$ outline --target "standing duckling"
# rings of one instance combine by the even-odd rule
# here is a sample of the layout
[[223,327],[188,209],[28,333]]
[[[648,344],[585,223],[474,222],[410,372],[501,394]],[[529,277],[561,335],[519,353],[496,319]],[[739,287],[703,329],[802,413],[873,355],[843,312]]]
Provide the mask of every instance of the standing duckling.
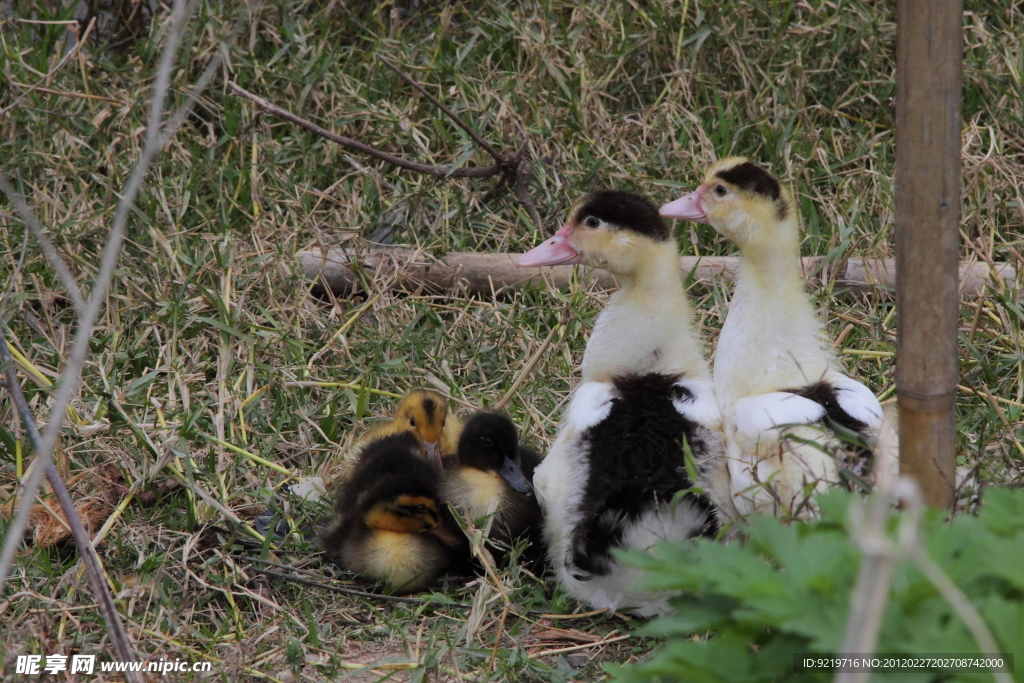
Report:
[[[884,449],[883,462],[874,464],[871,449],[885,423],[888,443],[895,438],[874,394],[864,385],[841,372],[805,287],[799,255],[799,222],[793,197],[772,175],[746,159],[733,156],[712,165],[698,190],[661,208],[661,215],[709,224],[740,247],[740,265],[735,291],[720,335],[714,361],[714,387],[722,408],[727,448],[729,481],[727,494],[715,496],[722,509],[741,516],[755,510],[801,516],[816,514],[807,494],[841,482],[840,469],[868,481],[880,471],[895,472],[897,459],[891,449]],[[817,426],[779,429],[782,425],[811,425]],[[855,445],[846,448],[841,441],[852,441]]]
[[541,512],[530,483],[530,477],[540,460],[537,453],[520,445],[515,425],[505,415],[483,412],[475,415],[466,422],[460,437],[456,456],[447,463],[440,489],[442,499],[461,509],[469,520],[476,520],[488,514],[496,501],[496,506],[489,537],[503,548],[510,546],[518,538],[533,531],[540,524]]
[[416,592],[434,581],[465,541],[457,529],[453,532],[438,499],[439,471],[419,455],[419,444],[414,433],[404,431],[374,440],[363,448],[351,477],[343,484],[337,499],[335,520],[321,536],[326,555],[342,567],[367,578],[384,582],[389,590],[400,593]]
[[[562,420],[556,440],[534,474],[534,486],[544,514],[544,532],[549,558],[561,584],[575,597],[597,608],[630,610],[642,616],[668,612],[671,593],[650,591],[635,585],[642,571],[621,563],[613,554],[614,549],[650,550],[659,541],[678,541],[715,534],[719,528],[715,511],[706,497],[689,491],[697,483],[707,489],[722,451],[719,410],[701,345],[693,329],[692,312],[685,292],[675,240],[655,208],[644,198],[627,192],[601,191],[586,195],[570,209],[568,221],[551,239],[519,258],[519,267],[579,262],[603,268],[614,274],[622,286],[600,314],[583,356],[582,379]],[[687,447],[693,455],[701,482],[690,481],[684,460]]]

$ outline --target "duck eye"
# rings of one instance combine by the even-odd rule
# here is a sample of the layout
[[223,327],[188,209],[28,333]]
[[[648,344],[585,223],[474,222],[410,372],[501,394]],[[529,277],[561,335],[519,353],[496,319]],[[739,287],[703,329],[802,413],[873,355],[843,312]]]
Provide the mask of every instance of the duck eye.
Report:
[[426,513],[428,509],[425,505],[420,504],[416,506],[415,511],[418,513]]
[[409,417],[409,423],[411,427],[416,427],[416,423],[415,418],[411,417]]
[[721,197],[727,195],[727,189],[724,185],[718,184],[714,189],[716,194]]
[[599,227],[601,222],[597,217],[591,216],[586,219],[584,223],[586,227],[594,229]]

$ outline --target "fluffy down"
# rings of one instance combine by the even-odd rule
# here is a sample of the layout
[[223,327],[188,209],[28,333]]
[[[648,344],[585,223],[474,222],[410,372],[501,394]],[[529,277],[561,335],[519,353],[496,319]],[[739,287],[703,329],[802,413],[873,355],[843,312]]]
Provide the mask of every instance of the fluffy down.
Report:
[[669,593],[656,593],[634,586],[640,572],[619,562],[614,551],[621,548],[650,551],[659,541],[680,542],[698,536],[713,535],[718,529],[717,516],[706,497],[686,493],[672,505],[677,493],[693,487],[685,469],[683,437],[698,458],[697,467],[700,478],[714,470],[707,465],[723,453],[720,435],[692,418],[717,421],[717,403],[707,380],[679,381],[677,377],[656,374],[619,378],[613,382],[592,382],[581,385],[575,394],[552,449],[536,471],[533,481],[545,516],[545,533],[550,563],[569,594],[597,608],[628,610],[644,617],[667,612]]
[[[743,158],[729,158],[712,165],[698,190],[661,208],[662,215],[707,223],[740,247],[741,263],[735,292],[717,346],[714,363],[714,386],[722,411],[727,452],[727,476],[716,479],[711,498],[730,516],[741,516],[753,511],[807,517],[817,514],[811,496],[835,484],[854,489],[868,488],[896,469],[896,439],[881,436],[892,432],[872,391],[840,371],[812,302],[806,293],[799,257],[799,219],[791,194],[770,174]],[[888,447],[875,456],[876,445],[885,441]]]

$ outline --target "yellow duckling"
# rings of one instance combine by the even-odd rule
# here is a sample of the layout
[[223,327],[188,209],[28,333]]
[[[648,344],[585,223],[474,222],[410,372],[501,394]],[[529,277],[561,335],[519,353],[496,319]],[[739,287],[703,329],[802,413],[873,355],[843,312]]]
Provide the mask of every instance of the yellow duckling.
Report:
[[456,452],[463,423],[450,411],[448,402],[440,393],[430,390],[418,389],[409,393],[400,403],[391,422],[377,428],[356,442],[356,448],[385,436],[403,431],[410,431],[416,435],[424,455],[437,464],[446,456]]
[[342,482],[350,478],[363,449],[369,444],[384,437],[405,432],[413,433],[418,441],[418,450],[425,459],[440,469],[444,460],[456,452],[463,422],[449,409],[448,401],[440,394],[431,390],[417,389],[406,395],[398,405],[391,420],[357,439],[337,464],[327,466],[325,476]]

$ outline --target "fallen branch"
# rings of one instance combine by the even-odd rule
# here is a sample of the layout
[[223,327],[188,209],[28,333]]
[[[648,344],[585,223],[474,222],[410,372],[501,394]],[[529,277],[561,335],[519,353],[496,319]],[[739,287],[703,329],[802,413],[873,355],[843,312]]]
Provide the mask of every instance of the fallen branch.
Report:
[[[439,260],[417,249],[397,247],[370,250],[361,254],[337,249],[327,250],[314,249],[297,252],[296,258],[306,279],[337,295],[348,295],[361,291],[360,272],[372,275],[388,274],[396,290],[450,293],[462,288],[473,294],[483,294],[548,282],[558,288],[567,288],[574,276],[574,266],[568,265],[539,268],[520,268],[515,265],[520,253],[491,253],[453,252]],[[839,264],[823,267],[822,257],[803,257],[803,268],[809,282],[818,287],[835,281],[834,292],[853,295],[876,291],[892,294],[895,287],[895,260],[853,257]],[[964,296],[977,296],[996,276],[1009,284],[1016,278],[1017,269],[1010,263],[989,264],[966,260],[960,266],[960,289]],[[683,275],[692,274],[694,280],[733,282],[739,265],[739,257],[723,256],[696,257],[681,256],[680,265]],[[613,277],[604,270],[582,267],[576,277],[584,283],[607,287],[616,286]]]
[[121,620],[108,585],[106,576],[100,560],[64,483],[51,458],[41,461],[42,440],[30,408],[25,398],[16,374],[13,358],[8,350],[5,336],[0,328],[0,361],[6,368],[4,373],[6,380],[5,386],[17,411],[33,450],[37,455],[36,466],[44,466],[46,475],[67,521],[87,573],[92,592],[106,625],[114,651],[120,661],[131,662],[136,661],[132,644]]
[[455,114],[432,95],[421,85],[400,70],[384,57],[379,57],[382,63],[425,96],[436,106],[472,137],[474,141],[496,160],[499,166],[508,163],[508,159],[496,151],[483,139]]
[[248,91],[233,82],[229,82],[228,86],[237,93],[255,102],[266,112],[281,117],[333,142],[359,151],[401,168],[425,174],[442,177],[459,177],[482,178],[491,177],[500,173],[499,167],[495,165],[485,167],[459,168],[444,166],[427,165],[409,161],[375,149],[353,139],[338,135],[292,113],[267,100]]
[[328,140],[363,153],[403,169],[437,177],[470,178],[485,178],[500,176],[491,194],[507,186],[513,187],[517,198],[538,229],[542,227],[542,221],[529,193],[529,187],[533,172],[526,142],[515,152],[503,154],[497,151],[465,122],[435,97],[424,87],[383,57],[378,57],[386,66],[427,98],[457,125],[467,133],[473,141],[495,160],[495,165],[469,168],[421,164],[392,155],[350,138],[336,134],[273,103],[245,89],[233,82],[227,83],[230,89],[258,105],[257,117],[262,113],[274,114]]

